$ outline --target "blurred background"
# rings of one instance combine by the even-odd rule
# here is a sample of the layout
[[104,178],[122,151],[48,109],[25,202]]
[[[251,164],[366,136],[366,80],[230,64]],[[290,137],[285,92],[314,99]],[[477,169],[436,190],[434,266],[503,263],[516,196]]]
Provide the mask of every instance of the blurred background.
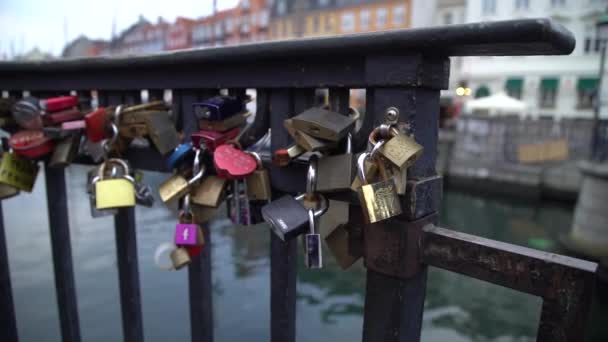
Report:
[[[0,0],[0,60],[29,61],[168,53],[181,49],[217,47],[270,41],[500,20],[548,17],[573,32],[577,46],[570,56],[497,57],[457,57],[451,59],[450,84],[441,97],[440,148],[437,169],[446,178],[440,224],[449,228],[523,246],[596,260],[608,255],[608,231],[586,229],[575,209],[583,176],[577,164],[588,159],[603,165],[608,156],[608,124],[605,118],[608,87],[603,86],[600,65],[604,58],[607,0],[191,0],[170,2],[153,0],[86,2],[75,0]],[[422,341],[534,341],[540,313],[541,299],[434,268],[429,272]],[[221,217],[212,224],[212,245],[215,331],[218,342],[242,339],[261,341],[269,339],[269,230],[267,226],[237,227]],[[23,341],[60,341],[45,204],[45,189],[39,180],[34,192],[3,201],[19,335]],[[68,169],[69,209],[79,310],[84,341],[113,341],[121,338],[116,255],[111,218],[90,219],[85,185],[87,166],[74,166]],[[343,272],[325,249],[326,268],[314,272],[299,265],[298,276],[297,341],[360,341],[365,287],[365,268],[359,263]],[[176,217],[158,200],[152,209],[137,207],[138,243],[145,337],[147,341],[189,340],[187,272],[163,272],[153,267],[153,252],[158,244],[170,240]],[[589,341],[608,341],[608,307],[595,296],[589,330]],[[352,89],[350,105],[365,111],[365,91]],[[146,172],[146,180],[154,189],[167,175]],[[608,217],[601,212],[608,187],[594,202],[607,228]],[[40,215],[23,215],[23,208],[35,213]]]

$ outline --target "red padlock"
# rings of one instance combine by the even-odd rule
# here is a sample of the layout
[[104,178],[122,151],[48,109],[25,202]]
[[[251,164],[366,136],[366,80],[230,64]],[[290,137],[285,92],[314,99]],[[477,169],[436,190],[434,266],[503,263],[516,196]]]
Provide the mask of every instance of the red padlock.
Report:
[[237,137],[240,131],[240,127],[237,127],[225,132],[221,132],[209,130],[201,130],[197,132],[192,134],[192,140],[193,146],[198,147],[201,141],[202,140],[209,151],[213,153],[217,147],[224,144],[228,141]]
[[213,155],[215,168],[218,176],[227,179],[241,179],[255,172],[258,166],[256,159],[250,154],[243,151],[231,145],[226,144],[217,147]]
[[191,259],[192,258],[197,257],[201,253],[203,249],[203,245],[191,245],[193,246],[187,245],[189,246],[184,246],[186,249]]
[[43,116],[43,120],[44,124],[48,126],[62,124],[60,123],[71,121],[82,119],[83,116],[79,109],[72,108],[74,109],[69,109],[49,114]]
[[35,159],[46,155],[52,152],[55,143],[50,138],[46,137],[42,130],[23,130],[25,131],[20,131],[12,135],[9,140],[9,145],[14,151],[19,156],[30,159]]
[[88,114],[85,116],[85,120],[86,126],[85,133],[88,138],[91,142],[98,142],[102,140],[106,137],[106,127],[108,116],[105,108],[100,108]]
[[57,97],[45,99],[40,101],[40,105],[43,110],[49,113],[54,112],[60,111],[66,109],[77,106],[78,104],[78,98],[75,96],[60,96],[62,97]]

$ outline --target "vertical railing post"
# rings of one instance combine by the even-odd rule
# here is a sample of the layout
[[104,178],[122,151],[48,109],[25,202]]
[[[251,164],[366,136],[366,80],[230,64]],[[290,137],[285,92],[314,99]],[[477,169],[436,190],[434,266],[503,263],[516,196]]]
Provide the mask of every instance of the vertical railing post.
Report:
[[[364,315],[363,342],[380,341],[392,341],[396,342],[419,341],[423,314],[427,274],[427,267],[423,265],[410,277],[406,278],[392,277],[367,268],[367,283]],[[400,121],[408,123],[409,127],[418,143],[424,146],[424,154],[407,172],[408,180],[417,180],[427,178],[435,175],[435,162],[437,150],[439,91],[434,89],[393,87],[395,88],[373,88],[367,90],[368,101],[367,115],[374,115],[375,126],[383,122],[386,110],[390,107],[398,108],[400,115]],[[395,219],[406,224],[412,219],[402,215]],[[429,198],[428,203],[435,203],[435,198]],[[423,216],[433,213],[429,211],[419,215]],[[441,194],[430,193],[429,197]],[[403,229],[409,229],[400,224]]]
[[[191,340],[194,342],[213,342],[213,335],[212,273],[211,253],[212,237],[210,233],[208,222],[200,222],[203,232],[205,240],[205,245],[199,257],[193,258],[188,268],[188,275],[189,291]],[[197,101],[216,95],[218,91],[212,90],[197,91],[193,90],[175,90],[173,93],[173,107],[175,115],[179,115],[183,124],[183,129],[185,133],[184,140],[189,142],[191,133],[198,131],[198,123],[194,115],[192,104]]]
[[12,291],[9,262],[7,249],[2,208],[2,201],[0,201],[0,334],[6,342],[18,342],[18,336]]
[[75,284],[74,277],[69,225],[67,195],[65,177],[65,173],[63,168],[50,168],[45,162],[46,189],[50,234],[58,307],[62,338],[62,341],[77,342],[81,340]]
[[[73,267],[68,210],[67,193],[65,177],[65,170],[61,168],[51,168],[45,162],[45,177],[49,224],[49,232],[51,243],[55,282],[61,333],[63,341],[77,342],[81,340],[76,292]],[[56,96],[58,92],[34,92],[30,95],[42,98]]]
[[[297,240],[283,241],[270,231],[271,239],[271,251],[270,255],[271,267],[271,298],[270,302],[271,318],[271,342],[295,342],[296,277],[297,273]],[[270,97],[271,117],[270,126],[272,131],[271,152],[281,148],[285,148],[291,140],[283,127],[283,120],[293,116],[293,106],[292,91],[288,89],[271,90]],[[273,167],[270,171],[273,187],[283,189],[290,183],[296,183],[284,171]]]
[[[143,324],[141,306],[141,299],[139,279],[137,246],[135,216],[135,208],[120,208],[114,218],[117,258],[120,292],[123,334],[123,340],[131,342],[138,342],[143,341]],[[134,92],[126,96],[130,98],[123,97],[122,93],[116,92],[106,92],[99,95],[100,105],[118,105],[126,102],[133,103],[138,100],[137,96],[140,92]]]

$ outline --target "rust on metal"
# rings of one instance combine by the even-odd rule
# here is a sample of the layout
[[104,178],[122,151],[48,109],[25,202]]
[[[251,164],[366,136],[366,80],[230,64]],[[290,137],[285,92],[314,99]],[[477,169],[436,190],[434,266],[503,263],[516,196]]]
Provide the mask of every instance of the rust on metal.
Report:
[[551,253],[531,249],[449,230],[431,225],[423,227],[422,244],[422,261],[427,264],[507,287],[543,298],[542,312],[536,341],[584,341],[585,324],[589,309],[597,265],[591,262]]
[[437,222],[438,217],[437,212],[415,221],[404,221],[397,218],[385,220],[374,224],[368,224],[364,226],[364,244],[365,266],[369,269],[385,275],[406,279],[410,278],[419,272],[421,268],[421,263],[419,250],[422,228],[426,225]]

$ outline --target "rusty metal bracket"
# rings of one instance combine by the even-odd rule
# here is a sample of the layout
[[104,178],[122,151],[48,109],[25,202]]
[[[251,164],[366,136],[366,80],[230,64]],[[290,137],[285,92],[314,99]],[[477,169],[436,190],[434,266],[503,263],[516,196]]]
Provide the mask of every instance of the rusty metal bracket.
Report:
[[439,211],[442,197],[443,181],[443,177],[439,175],[436,175],[418,180],[407,180],[406,193],[402,200],[402,206],[403,214],[409,221],[419,219],[433,212]]
[[417,274],[422,268],[420,247],[423,227],[429,224],[436,224],[438,219],[438,214],[436,212],[414,221],[406,221],[400,218],[390,219],[382,221],[377,223],[365,225],[363,230],[365,266],[369,269],[382,274],[399,278],[406,279],[410,278]]

